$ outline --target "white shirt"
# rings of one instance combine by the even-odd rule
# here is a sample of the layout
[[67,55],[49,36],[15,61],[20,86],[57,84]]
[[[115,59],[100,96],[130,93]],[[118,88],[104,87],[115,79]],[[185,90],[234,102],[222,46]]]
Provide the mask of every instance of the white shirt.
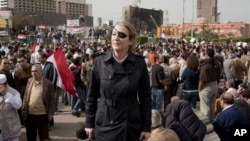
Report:
[[233,106],[234,105],[229,105],[224,108],[223,108],[222,112],[223,111]]
[[[20,98],[20,93],[18,92],[14,94],[11,94],[8,90],[5,96],[0,96],[0,104],[4,99],[4,102],[8,103],[12,106],[14,107],[12,108],[19,109],[21,107],[22,103],[21,96]],[[8,85],[7,87],[9,87]]]

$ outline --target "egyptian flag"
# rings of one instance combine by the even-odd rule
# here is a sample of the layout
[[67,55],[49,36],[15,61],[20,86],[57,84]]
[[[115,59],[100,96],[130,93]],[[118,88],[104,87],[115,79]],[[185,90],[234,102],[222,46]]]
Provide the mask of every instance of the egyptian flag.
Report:
[[31,49],[31,51],[32,53],[37,52],[38,48],[39,50],[39,45],[35,43],[33,43]]
[[69,93],[74,96],[76,95],[76,93],[75,89],[73,85],[73,76],[67,65],[65,55],[64,57],[64,53],[62,49],[63,48],[60,48],[54,52],[47,60],[49,62],[53,63],[56,69],[58,75],[57,80],[57,86],[62,88],[66,90]]

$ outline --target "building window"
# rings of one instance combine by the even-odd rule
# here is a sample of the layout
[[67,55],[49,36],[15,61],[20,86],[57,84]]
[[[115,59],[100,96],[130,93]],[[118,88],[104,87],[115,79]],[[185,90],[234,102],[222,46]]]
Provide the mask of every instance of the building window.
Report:
[[197,3],[197,8],[200,9],[202,8],[202,0],[198,0]]

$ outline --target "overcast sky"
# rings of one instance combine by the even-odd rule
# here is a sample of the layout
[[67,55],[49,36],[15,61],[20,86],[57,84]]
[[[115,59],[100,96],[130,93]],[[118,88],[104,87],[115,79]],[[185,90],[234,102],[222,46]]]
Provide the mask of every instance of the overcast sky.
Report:
[[[136,0],[86,0],[87,3],[92,4],[94,20],[94,25],[97,25],[97,17],[101,17],[103,22],[107,22],[112,19],[115,23],[122,20],[122,10],[123,6],[129,5],[133,5],[135,1]],[[220,12],[221,13],[220,18],[222,23],[226,21],[237,21],[250,22],[250,0],[218,0],[218,12]],[[157,10],[161,9],[164,13],[164,19],[166,19],[165,14],[167,10],[168,12],[169,23],[179,24],[182,23],[183,11],[183,0],[141,0],[139,7],[144,8],[151,9],[153,8]],[[185,15],[185,22],[187,23],[192,21],[192,13],[193,1],[194,1],[194,14],[196,18],[196,4],[197,0],[190,0],[185,0],[185,9],[184,7]]]

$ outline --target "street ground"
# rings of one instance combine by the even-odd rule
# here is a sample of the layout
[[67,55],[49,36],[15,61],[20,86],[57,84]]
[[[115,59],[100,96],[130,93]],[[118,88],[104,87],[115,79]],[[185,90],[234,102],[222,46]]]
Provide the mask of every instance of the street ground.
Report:
[[[61,110],[61,112],[57,112],[57,115],[54,116],[55,121],[55,125],[53,129],[49,132],[50,137],[52,141],[76,141],[75,132],[85,120],[84,115],[84,113],[82,113],[80,117],[76,117],[71,114],[71,110],[70,106],[66,106],[59,102],[59,110]],[[22,128],[22,133],[19,139],[21,141],[26,141],[26,133],[25,128]],[[36,140],[39,141],[39,139]]]

